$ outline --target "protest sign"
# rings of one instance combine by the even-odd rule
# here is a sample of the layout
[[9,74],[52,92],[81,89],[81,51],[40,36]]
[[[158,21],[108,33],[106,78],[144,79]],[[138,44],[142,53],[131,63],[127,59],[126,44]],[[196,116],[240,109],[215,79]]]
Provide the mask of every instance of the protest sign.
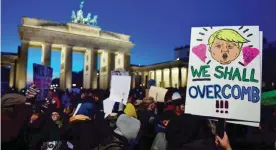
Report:
[[186,102],[185,113],[193,114],[197,115],[240,120],[256,122],[260,122],[261,80],[261,72],[262,50],[260,40],[260,32],[258,26],[226,26],[224,27],[200,27],[192,28],[191,35],[191,44],[189,62],[188,82],[187,87]]
[[45,66],[37,64],[33,64],[33,81],[37,89],[41,90],[40,91],[37,96],[37,100],[44,100],[48,95],[48,94],[50,87],[52,79],[53,71],[54,70],[50,67]]
[[103,102],[105,117],[103,118],[105,118],[110,114],[111,114],[115,103],[116,102],[112,100],[108,98],[103,101]]
[[103,103],[104,107],[104,111],[105,115],[104,118],[105,118],[112,113],[115,102],[120,102],[120,106],[121,108],[122,103],[126,105],[127,102],[130,89],[131,78],[128,73],[127,71],[122,70],[120,71],[111,71],[111,84],[110,95]]
[[111,73],[112,77],[113,75],[120,76],[129,76],[129,73],[126,71],[122,70],[120,71],[112,71]]
[[151,86],[149,90],[149,97],[155,98],[154,99],[154,101],[160,102],[164,102],[165,100],[165,96],[168,90],[169,89],[160,88],[162,87]]
[[129,76],[112,76],[111,81],[111,85],[110,94],[109,98],[112,100],[125,104],[127,103],[128,98],[130,89],[131,77]]
[[[241,121],[232,121],[228,120],[225,122],[230,123],[232,123],[237,124],[250,126],[259,127],[260,125],[260,123],[259,122],[255,122]],[[259,37],[260,46],[260,50],[262,53],[263,47],[263,34],[261,30],[259,34],[260,38]],[[260,66],[262,69],[262,62],[261,60],[261,63],[260,62],[261,66]],[[263,55],[260,55],[261,59],[262,60],[262,56]],[[262,75],[262,70],[261,71],[260,76]],[[262,82],[262,78],[260,82],[261,84]],[[260,88],[260,93],[262,93],[261,90]],[[262,98],[262,100],[261,103],[263,100]]]

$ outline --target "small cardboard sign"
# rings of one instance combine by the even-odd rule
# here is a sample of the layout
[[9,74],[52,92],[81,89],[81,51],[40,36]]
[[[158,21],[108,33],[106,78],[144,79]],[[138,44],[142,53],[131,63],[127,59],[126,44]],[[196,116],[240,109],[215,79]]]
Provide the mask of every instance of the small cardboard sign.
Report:
[[165,96],[168,90],[169,89],[160,88],[162,87],[151,86],[149,90],[149,97],[155,98],[154,99],[154,101],[160,102],[164,102],[165,100]]
[[259,26],[224,26],[220,27],[200,27],[192,28],[191,35],[191,43],[189,61],[189,68],[186,101],[185,113],[193,114],[203,116],[209,116],[221,118],[257,122],[260,122],[261,80],[262,44],[262,35],[259,30]]

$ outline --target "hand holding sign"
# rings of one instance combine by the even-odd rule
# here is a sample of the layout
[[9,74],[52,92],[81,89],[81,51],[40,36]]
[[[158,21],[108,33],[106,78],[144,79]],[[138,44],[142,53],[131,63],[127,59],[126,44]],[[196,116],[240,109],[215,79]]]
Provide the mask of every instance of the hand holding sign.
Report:
[[123,110],[123,104],[127,105],[126,104],[127,102],[130,89],[131,78],[132,77],[128,76],[128,72],[124,71],[112,71],[111,74],[112,75],[111,80],[111,82],[110,97],[103,101],[104,108],[105,118],[112,113],[115,102],[119,102],[119,112],[122,108]]

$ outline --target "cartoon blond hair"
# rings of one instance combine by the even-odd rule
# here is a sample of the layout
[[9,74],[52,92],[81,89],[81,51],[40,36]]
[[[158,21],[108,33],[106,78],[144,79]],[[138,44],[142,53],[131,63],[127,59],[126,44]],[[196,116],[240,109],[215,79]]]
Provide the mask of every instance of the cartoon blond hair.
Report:
[[241,49],[243,44],[244,43],[251,42],[246,39],[240,34],[236,31],[232,29],[222,29],[220,30],[219,30],[212,34],[209,39],[208,42],[209,47],[211,48],[213,43],[215,39],[215,38],[226,41],[231,42],[239,43],[238,44],[239,49]]

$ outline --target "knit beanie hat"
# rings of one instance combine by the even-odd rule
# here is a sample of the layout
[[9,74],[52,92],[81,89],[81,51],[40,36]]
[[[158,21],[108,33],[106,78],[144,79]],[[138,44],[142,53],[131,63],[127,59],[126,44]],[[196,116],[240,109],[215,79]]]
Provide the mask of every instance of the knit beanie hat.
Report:
[[77,113],[76,111],[76,115],[83,115],[89,117],[91,119],[93,119],[95,113],[95,109],[93,104],[88,102],[84,102],[86,103],[82,103],[78,111]]

